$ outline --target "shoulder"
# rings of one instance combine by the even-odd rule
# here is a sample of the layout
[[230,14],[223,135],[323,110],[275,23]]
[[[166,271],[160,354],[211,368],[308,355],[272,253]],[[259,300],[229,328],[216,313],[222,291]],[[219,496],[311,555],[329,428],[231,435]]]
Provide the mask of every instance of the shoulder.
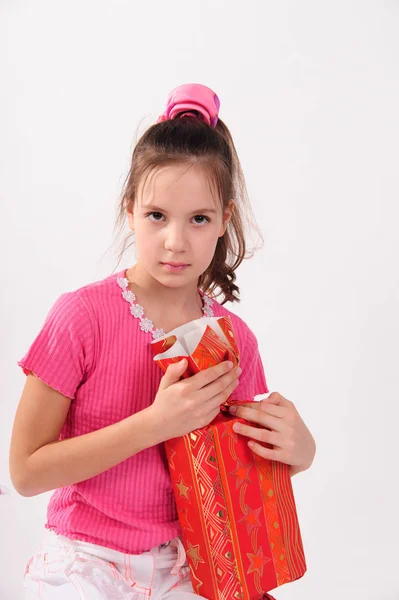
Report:
[[70,293],[80,298],[81,302],[90,302],[105,295],[116,295],[120,294],[121,290],[119,283],[124,277],[125,270],[124,270],[108,276],[100,280],[92,282],[86,285],[76,289]]
[[84,330],[94,330],[95,325],[101,317],[105,309],[107,313],[111,310],[111,307],[117,305],[112,300],[112,296],[118,296],[122,292],[116,280],[124,275],[124,271],[112,275],[98,281],[93,282],[73,290],[62,293],[56,300],[48,313],[46,321],[56,324],[65,328],[76,328]]
[[85,310],[92,317],[100,313],[106,306],[108,310],[114,304],[111,299],[120,295],[121,293],[120,281],[124,276],[125,271],[121,271],[100,280],[92,282],[76,289],[62,294],[56,302],[66,308],[73,308],[77,311]]

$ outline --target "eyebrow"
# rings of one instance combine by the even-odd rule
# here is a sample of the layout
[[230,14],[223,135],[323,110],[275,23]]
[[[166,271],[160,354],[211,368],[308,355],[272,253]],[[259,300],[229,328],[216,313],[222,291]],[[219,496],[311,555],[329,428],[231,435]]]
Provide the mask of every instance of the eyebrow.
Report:
[[[166,213],[168,212],[164,209],[155,205],[150,205],[152,204],[146,205],[142,204],[142,207],[148,210],[151,210],[155,212]],[[191,214],[195,214],[212,213],[216,214],[216,210],[212,208],[203,208],[201,209],[195,210],[190,213]]]

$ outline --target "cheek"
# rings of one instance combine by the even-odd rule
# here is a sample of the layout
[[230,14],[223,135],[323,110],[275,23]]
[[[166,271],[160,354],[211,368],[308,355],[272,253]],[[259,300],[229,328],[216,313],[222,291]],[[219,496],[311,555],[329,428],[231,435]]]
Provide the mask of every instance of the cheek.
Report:
[[204,239],[205,243],[209,244],[210,247],[213,248],[215,247],[218,241],[220,233],[220,226],[219,226],[215,224],[211,227],[209,227],[207,231],[204,235]]
[[140,253],[145,260],[146,255],[153,254],[156,246],[156,245],[153,233],[151,236],[151,231],[147,224],[140,224],[140,226],[136,226],[135,233],[135,239],[137,252],[141,252]]
[[199,235],[196,239],[196,244],[194,241],[195,238],[193,238],[193,243],[195,243],[195,248],[193,248],[198,257],[201,257],[203,261],[209,263],[213,256],[214,255],[218,239],[217,231],[211,230],[213,231],[201,232],[203,235]]

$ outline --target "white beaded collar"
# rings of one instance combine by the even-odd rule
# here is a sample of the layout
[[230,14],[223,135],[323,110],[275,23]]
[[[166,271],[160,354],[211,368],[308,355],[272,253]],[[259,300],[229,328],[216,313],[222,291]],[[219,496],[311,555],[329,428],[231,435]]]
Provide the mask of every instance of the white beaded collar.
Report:
[[[117,282],[122,291],[122,296],[130,305],[130,312],[135,318],[140,320],[140,329],[146,333],[151,333],[153,338],[157,339],[165,335],[164,329],[153,329],[153,325],[152,321],[144,316],[144,311],[143,307],[135,302],[136,298],[135,294],[128,288],[129,284],[129,280],[125,277],[117,278]],[[214,315],[212,307],[213,303],[212,299],[204,294],[202,297],[204,302],[203,311],[203,318],[209,317],[213,317]]]

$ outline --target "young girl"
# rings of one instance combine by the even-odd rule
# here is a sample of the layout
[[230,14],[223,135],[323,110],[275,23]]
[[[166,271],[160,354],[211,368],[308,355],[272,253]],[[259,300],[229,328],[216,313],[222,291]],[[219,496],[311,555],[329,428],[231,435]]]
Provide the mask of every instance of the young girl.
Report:
[[[219,100],[212,90],[199,84],[187,84],[172,90],[164,114],[144,133],[135,148],[120,207],[134,233],[137,257],[135,265],[103,280],[62,295],[54,305],[35,341],[19,364],[28,375],[15,419],[10,452],[10,472],[15,489],[25,497],[55,489],[49,504],[45,534],[41,548],[28,560],[24,580],[27,599],[81,599],[200,598],[193,593],[162,442],[211,423],[228,397],[247,399],[268,391],[256,338],[244,321],[223,307],[223,303],[240,299],[235,273],[246,253],[243,225],[245,186],[231,134],[218,116]],[[241,369],[226,362],[181,381],[187,361],[170,366],[164,376],[154,360],[150,342],[167,331],[202,316],[231,316],[241,355]],[[276,392],[255,408],[239,407],[238,416],[265,426],[261,429],[243,425],[240,432],[249,438],[274,444],[273,451],[255,443],[253,452],[291,464],[293,473],[309,468],[314,456],[314,440],[291,403]],[[219,287],[223,302],[219,303],[212,293]]]

